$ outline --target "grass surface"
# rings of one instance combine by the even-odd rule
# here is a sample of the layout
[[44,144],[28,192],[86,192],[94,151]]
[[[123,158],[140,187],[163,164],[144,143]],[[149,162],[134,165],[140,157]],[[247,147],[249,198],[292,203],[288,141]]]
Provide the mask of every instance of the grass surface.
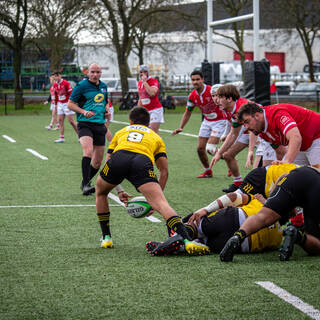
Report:
[[[37,114],[0,117],[0,147],[1,163],[0,206],[71,205],[92,205],[85,207],[62,207],[0,208],[0,319],[67,319],[265,319],[310,319],[306,315],[257,285],[255,281],[271,281],[320,311],[319,257],[309,257],[297,246],[290,262],[280,263],[276,252],[235,256],[234,263],[222,264],[217,255],[198,257],[153,257],[145,252],[145,242],[152,240],[163,240],[167,237],[165,225],[160,216],[162,223],[153,223],[145,219],[134,219],[129,217],[124,209],[111,200],[111,228],[115,248],[103,250],[99,246],[100,231],[95,212],[95,196],[83,197],[80,192],[81,170],[81,147],[70,125],[66,123],[66,144],[54,144],[59,133],[44,130],[50,119],[48,111],[45,115]],[[170,203],[180,215],[184,215],[205,205],[221,194],[221,189],[233,181],[226,176],[227,171],[225,163],[221,160],[214,169],[214,178],[197,180],[196,176],[203,171],[196,153],[197,138],[179,135],[172,137],[167,133],[161,133],[167,147],[170,174],[165,193]],[[182,114],[166,112],[166,122],[161,128],[171,130],[177,128]],[[201,118],[200,114],[194,114],[184,131],[197,135]],[[48,157],[49,161],[44,161],[27,152],[25,148],[31,148]],[[245,151],[239,155],[240,172],[244,175],[249,171],[244,169]],[[117,121],[127,121],[127,114],[123,112],[115,115]],[[132,194],[138,195],[134,188],[126,182],[122,185]],[[17,143],[11,143],[2,137],[3,133],[15,139]],[[123,125],[111,123],[112,132],[119,130]]]

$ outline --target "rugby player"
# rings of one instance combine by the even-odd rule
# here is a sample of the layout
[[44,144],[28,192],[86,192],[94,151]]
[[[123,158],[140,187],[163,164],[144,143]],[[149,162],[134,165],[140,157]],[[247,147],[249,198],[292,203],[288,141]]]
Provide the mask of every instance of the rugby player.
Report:
[[236,155],[249,145],[249,133],[238,119],[238,113],[241,106],[248,103],[249,100],[240,97],[240,93],[235,85],[224,85],[218,89],[217,94],[219,98],[219,103],[230,116],[232,127],[226,139],[213,158],[210,167],[214,166],[222,157],[226,162],[233,176],[233,184],[222,190],[227,193],[235,191],[241,184],[242,180],[237,161],[235,157]]
[[59,126],[60,135],[59,139],[55,140],[56,143],[65,143],[64,134],[64,121],[66,115],[69,122],[77,134],[78,134],[77,126],[75,122],[74,117],[75,112],[68,108],[68,102],[69,98],[72,93],[72,88],[69,82],[63,79],[60,71],[56,71],[53,75],[55,79],[55,83],[53,84],[55,93],[55,101],[57,104],[57,111]]
[[265,227],[269,226],[280,220],[284,221],[288,220],[292,211],[295,207],[302,207],[304,216],[304,231],[292,226],[287,227],[284,243],[280,251],[280,260],[285,261],[289,259],[293,252],[294,244],[299,244],[309,255],[320,255],[320,216],[317,202],[320,192],[320,172],[315,167],[299,167],[280,177],[274,189],[264,205],[256,215],[248,218],[241,227],[228,241],[220,253],[220,257],[221,261],[228,262],[232,261],[234,254],[238,251],[246,237]]
[[154,78],[150,77],[149,70],[148,66],[144,65],[139,65],[139,72],[140,80],[138,83],[138,89],[139,95],[138,106],[146,108],[150,114],[150,123],[149,125],[151,129],[157,133],[159,132],[160,124],[164,122],[164,114],[163,107],[158,97],[159,91],[159,85],[158,81]]
[[[302,107],[290,104],[279,104],[262,107],[254,103],[249,103],[242,106],[238,114],[239,121],[243,123],[246,129],[261,137],[272,144],[276,149],[277,154],[279,145],[288,146],[284,161],[291,163],[295,163],[299,165],[313,165],[320,164],[320,114]],[[279,159],[282,159],[280,154]]]
[[[246,218],[257,213],[262,208],[263,204],[255,198],[248,205],[238,208],[230,206],[211,213],[201,218],[199,224],[194,221],[186,225],[188,232],[193,239],[201,239],[210,248],[210,252],[215,253],[219,253],[222,249],[232,234],[242,225]],[[279,223],[277,223],[269,228],[265,228],[253,234],[244,241],[239,249],[240,253],[254,253],[277,249],[282,240],[282,230]],[[173,236],[163,243],[151,241],[146,244],[147,251],[153,255],[162,255],[175,254],[183,252],[184,243]],[[187,216],[184,221],[190,220],[190,216]]]
[[[191,239],[181,219],[167,201],[163,193],[168,177],[168,165],[165,145],[161,137],[148,127],[150,119],[150,114],[144,107],[136,107],[131,110],[129,115],[130,125],[117,132],[114,136],[110,144],[106,158],[106,163],[101,171],[96,183],[96,210],[102,233],[101,243],[101,247],[106,248],[113,247],[109,223],[110,217],[109,207],[107,198],[110,191],[118,185],[125,179],[129,181],[135,186],[137,190],[143,194],[152,208],[160,213],[166,221],[167,226],[175,231],[184,242],[186,251],[190,254],[201,254],[209,251],[208,247]],[[156,176],[154,170],[154,162],[160,171],[159,182]],[[128,195],[123,192],[122,197],[123,202],[127,205]]]
[[194,89],[190,94],[188,98],[186,110],[185,111],[180,122],[179,128],[174,130],[170,135],[175,135],[183,131],[183,129],[188,122],[195,107],[199,107],[204,118],[201,124],[198,136],[198,140],[197,153],[205,171],[197,177],[199,178],[210,178],[213,176],[212,169],[209,168],[209,162],[207,152],[212,155],[214,155],[217,149],[217,145],[224,132],[227,125],[227,115],[220,107],[216,98],[216,92],[220,85],[210,86],[205,84],[203,75],[201,71],[195,70],[190,75]]

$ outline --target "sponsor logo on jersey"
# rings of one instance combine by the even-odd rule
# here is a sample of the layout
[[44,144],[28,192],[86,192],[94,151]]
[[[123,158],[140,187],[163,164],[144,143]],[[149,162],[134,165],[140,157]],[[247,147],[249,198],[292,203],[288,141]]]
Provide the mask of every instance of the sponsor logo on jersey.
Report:
[[104,99],[104,95],[101,93],[97,94],[94,98],[94,101],[98,103],[103,101]]
[[283,116],[280,118],[280,122],[284,125],[289,121],[289,118],[287,116]]

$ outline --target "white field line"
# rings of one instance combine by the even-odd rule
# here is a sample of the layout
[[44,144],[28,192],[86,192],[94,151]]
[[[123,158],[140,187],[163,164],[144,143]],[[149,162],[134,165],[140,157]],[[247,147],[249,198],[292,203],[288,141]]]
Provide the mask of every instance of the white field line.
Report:
[[267,290],[293,306],[313,319],[320,320],[320,311],[316,309],[310,305],[304,302],[300,299],[297,297],[290,294],[290,293],[274,284],[273,282],[265,281],[261,282],[254,282],[257,284],[261,286]]
[[6,135],[2,135],[2,137],[13,143],[14,143],[16,142],[17,141],[12,138]]
[[[193,137],[198,138],[198,136],[196,135],[182,132],[178,134],[181,135]],[[120,124],[129,125],[129,123],[127,122],[117,121],[113,120],[112,122]],[[173,130],[160,129],[158,130],[162,132],[171,133],[172,131]]]
[[39,158],[43,160],[48,160],[48,158],[40,154],[36,151],[32,149],[27,148],[26,151],[27,151]]
[[[15,208],[52,208],[69,207],[95,207],[95,205],[77,204],[69,204],[71,205],[65,204],[62,204],[58,205],[20,205],[4,206],[0,206],[0,209]],[[115,204],[110,204],[110,206],[114,206],[116,207],[120,205]]]
[[[122,206],[125,207],[125,205],[121,202],[117,196],[111,193],[109,193],[108,197],[116,202]],[[152,222],[158,223],[162,221],[157,218],[152,216],[148,216],[150,217],[144,217],[147,219]]]

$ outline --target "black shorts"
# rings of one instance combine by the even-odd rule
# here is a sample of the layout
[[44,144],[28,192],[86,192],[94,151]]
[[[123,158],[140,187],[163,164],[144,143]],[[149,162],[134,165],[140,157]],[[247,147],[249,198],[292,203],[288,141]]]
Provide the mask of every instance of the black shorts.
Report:
[[238,208],[232,207],[228,207],[218,211],[215,215],[209,217],[205,216],[202,220],[201,228],[204,235],[208,238],[207,243],[209,247],[211,252],[219,253],[223,248],[226,243],[233,235],[239,228],[239,215]]
[[266,167],[259,167],[255,169],[254,169],[246,175],[244,179],[242,184],[238,188],[244,193],[252,196],[258,193],[263,195],[266,199],[265,191],[266,173]]
[[84,136],[88,136],[92,138],[93,140],[93,145],[100,146],[104,146],[105,144],[105,138],[107,131],[105,124],[100,124],[89,122],[81,121],[77,123],[78,130],[78,134],[79,138],[83,137]]
[[152,163],[150,159],[146,156],[142,154],[122,150],[116,152],[111,154],[111,158],[107,162],[103,168],[100,173],[101,177],[107,182],[111,184],[117,185],[125,179],[129,180],[135,187],[137,190],[139,186],[149,182],[154,182],[158,183],[157,177],[154,172],[154,168]]
[[266,207],[274,211],[281,216],[280,224],[286,222],[289,218],[289,214],[291,210],[298,206],[303,208],[305,231],[319,238],[320,238],[320,209],[317,200],[320,196],[320,173],[315,169],[308,167],[301,167],[292,171],[285,177],[279,181],[265,204]]

